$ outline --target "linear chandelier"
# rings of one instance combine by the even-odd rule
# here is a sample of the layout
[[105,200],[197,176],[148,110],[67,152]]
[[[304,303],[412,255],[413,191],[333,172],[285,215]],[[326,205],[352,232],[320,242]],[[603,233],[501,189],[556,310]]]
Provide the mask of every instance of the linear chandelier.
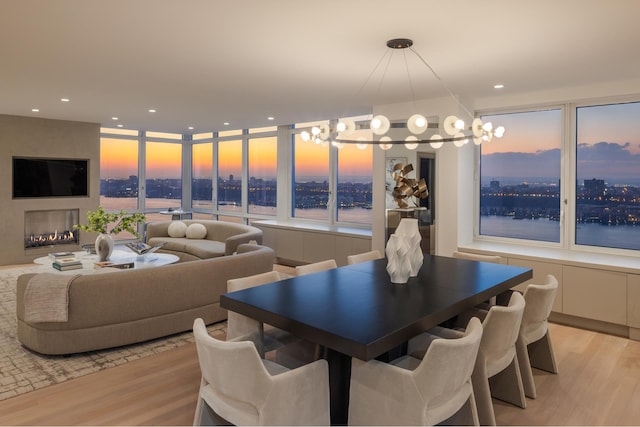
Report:
[[[491,122],[484,123],[480,118],[476,118],[466,109],[433,69],[412,46],[414,41],[404,38],[398,38],[387,41],[386,46],[391,49],[409,49],[430,70],[433,75],[446,89],[449,94],[464,111],[473,119],[471,125],[467,127],[462,119],[454,115],[449,115],[440,124],[437,118],[428,119],[425,115],[418,113],[412,114],[405,122],[392,122],[385,115],[376,115],[368,122],[361,122],[357,123],[351,119],[341,119],[331,123],[326,123],[312,127],[311,132],[303,131],[300,137],[305,141],[312,141],[318,144],[325,144],[329,142],[340,149],[345,144],[356,144],[360,148],[364,149],[369,145],[378,144],[381,149],[388,150],[394,145],[404,144],[407,149],[416,149],[420,144],[429,143],[434,150],[441,147],[447,142],[452,142],[457,147],[461,147],[471,141],[476,145],[491,141],[493,137],[501,138],[506,130],[503,126],[494,127]],[[361,137],[357,139],[349,139],[357,130],[369,128],[374,135],[381,137],[377,140],[367,140]],[[401,140],[393,139],[386,134],[393,128],[402,128],[408,130],[409,135]],[[429,128],[432,134],[428,136],[424,135]],[[370,75],[374,73],[381,60]]]

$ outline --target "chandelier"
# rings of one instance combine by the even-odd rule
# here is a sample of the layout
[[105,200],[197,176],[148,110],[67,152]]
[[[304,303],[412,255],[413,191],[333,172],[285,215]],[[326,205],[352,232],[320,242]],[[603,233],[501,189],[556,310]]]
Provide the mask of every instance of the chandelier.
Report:
[[[454,115],[448,115],[440,124],[437,117],[430,118],[418,112],[411,115],[405,122],[391,122],[388,117],[381,115],[373,116],[370,121],[357,123],[351,119],[342,119],[312,127],[311,131],[302,131],[301,138],[305,141],[312,141],[318,144],[325,144],[329,142],[340,149],[346,144],[355,144],[360,148],[364,149],[369,145],[378,144],[381,149],[388,150],[394,145],[404,144],[407,149],[416,149],[420,144],[429,143],[434,150],[441,147],[447,142],[451,142],[457,147],[461,147],[471,141],[476,145],[491,141],[493,137],[501,138],[506,130],[503,126],[494,127],[491,122],[484,123],[480,118],[475,118],[459,101],[434,70],[413,47],[413,41],[405,38],[398,38],[387,41],[386,46],[390,49],[408,49],[430,70],[433,75],[446,89],[448,93],[465,112],[473,119],[469,127],[462,119]],[[376,140],[367,140],[361,137],[357,139],[348,139],[359,129],[368,129],[380,139]],[[409,135],[401,140],[393,139],[386,134],[393,128],[402,128],[408,130]],[[428,129],[430,134],[425,135]]]

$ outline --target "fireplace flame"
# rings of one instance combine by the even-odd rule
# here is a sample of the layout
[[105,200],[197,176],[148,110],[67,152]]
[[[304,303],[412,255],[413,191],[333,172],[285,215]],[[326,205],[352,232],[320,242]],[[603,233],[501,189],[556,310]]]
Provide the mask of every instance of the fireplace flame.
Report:
[[25,236],[25,248],[37,247],[61,244],[70,244],[77,243],[78,241],[77,231],[66,230],[59,233],[57,229],[55,231],[37,235],[32,234],[28,236]]

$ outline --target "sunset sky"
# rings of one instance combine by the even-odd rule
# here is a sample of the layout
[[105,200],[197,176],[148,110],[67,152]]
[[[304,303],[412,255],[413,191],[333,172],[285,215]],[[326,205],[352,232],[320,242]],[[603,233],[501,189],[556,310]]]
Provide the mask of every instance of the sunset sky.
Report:
[[[124,140],[109,138],[102,138],[101,151],[101,177],[120,179],[138,174],[138,161],[137,142],[132,140]],[[173,143],[147,142],[146,161],[147,178],[180,178],[181,152],[181,145]],[[265,138],[253,138],[249,140],[249,176],[264,178],[275,178],[277,168],[277,149],[275,136]],[[295,145],[296,173],[299,177],[311,176],[328,176],[329,147],[299,140]],[[341,174],[352,176],[371,176],[371,146],[366,150],[359,150],[353,145],[348,145],[339,151],[339,169]],[[231,174],[239,179],[242,169],[241,140],[219,142],[218,150],[220,176],[227,178]],[[194,177],[207,178],[211,176],[212,164],[212,143],[194,144],[193,155]]]
[[[578,108],[577,147],[577,177],[579,181],[592,178],[603,179],[616,183],[626,182],[640,184],[640,111],[640,103],[632,103]],[[557,109],[529,114],[505,114],[482,117],[486,121],[490,120],[495,124],[503,125],[507,130],[503,138],[494,140],[481,146],[483,177],[560,177],[561,170],[562,116],[561,110]],[[536,120],[531,120],[533,114]]]

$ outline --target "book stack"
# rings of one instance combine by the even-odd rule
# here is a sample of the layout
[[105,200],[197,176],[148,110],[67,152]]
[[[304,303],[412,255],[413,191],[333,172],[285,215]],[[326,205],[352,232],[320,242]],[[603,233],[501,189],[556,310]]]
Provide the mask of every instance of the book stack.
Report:
[[60,271],[64,271],[83,268],[82,264],[77,258],[71,257],[66,258],[58,258],[53,261],[52,267]]
[[94,268],[97,269],[108,267],[122,269],[127,269],[134,268],[135,263],[133,262],[117,262],[106,261],[102,262],[95,262],[94,264]]
[[69,258],[74,256],[73,252],[53,252],[55,253],[50,253],[48,254],[50,259],[55,260],[63,258]]

